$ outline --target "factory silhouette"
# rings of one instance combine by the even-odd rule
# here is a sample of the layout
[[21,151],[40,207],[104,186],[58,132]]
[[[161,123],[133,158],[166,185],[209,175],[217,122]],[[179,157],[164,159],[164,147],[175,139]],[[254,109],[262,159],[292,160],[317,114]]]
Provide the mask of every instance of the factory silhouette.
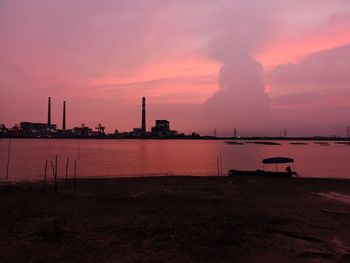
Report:
[[287,129],[279,129],[279,136],[247,137],[239,136],[236,128],[233,129],[233,136],[225,137],[218,137],[216,128],[215,127],[213,136],[200,136],[196,131],[189,134],[179,133],[178,131],[170,129],[170,122],[167,120],[155,120],[155,126],[149,131],[147,131],[146,122],[146,99],[144,96],[142,99],[141,125],[128,132],[120,132],[116,129],[113,133],[106,134],[105,128],[100,122],[94,129],[87,126],[83,123],[80,127],[75,127],[70,129],[66,127],[66,118],[67,114],[66,109],[66,101],[63,101],[62,122],[61,130],[58,128],[57,124],[52,123],[51,114],[51,97],[48,97],[47,123],[40,123],[24,121],[19,124],[14,125],[12,128],[7,128],[4,124],[0,124],[0,138],[57,138],[68,139],[72,138],[101,139],[244,139],[281,139],[300,140],[304,139],[321,140],[333,140],[346,139],[350,138],[350,126],[346,126],[346,137],[332,136],[293,137],[287,136]]
[[0,136],[3,137],[37,138],[105,138],[128,139],[139,138],[144,139],[151,138],[149,139],[160,138],[200,138],[199,134],[195,133],[188,135],[186,135],[175,130],[170,130],[170,122],[167,120],[155,120],[155,126],[151,128],[151,131],[147,131],[146,122],[146,98],[142,97],[142,105],[141,128],[135,128],[129,132],[120,132],[116,129],[114,133],[106,134],[105,131],[105,127],[99,123],[95,129],[88,127],[83,124],[79,127],[75,127],[71,129],[67,129],[66,124],[66,101],[63,101],[63,106],[62,125],[60,130],[56,124],[52,123],[51,116],[51,97],[48,97],[47,123],[42,123],[28,122],[26,121],[16,125],[12,128],[6,128],[5,124],[0,124]]

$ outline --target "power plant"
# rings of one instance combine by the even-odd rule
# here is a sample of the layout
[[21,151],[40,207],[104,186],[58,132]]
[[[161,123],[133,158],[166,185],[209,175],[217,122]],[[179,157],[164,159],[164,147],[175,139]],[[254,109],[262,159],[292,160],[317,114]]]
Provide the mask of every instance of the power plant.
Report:
[[144,96],[142,99],[142,117],[141,132],[145,134],[146,132],[146,99]]
[[63,105],[63,115],[62,130],[65,131],[66,129],[66,103],[64,100]]
[[48,117],[47,126],[49,130],[51,127],[51,97],[48,97]]
[[112,134],[105,135],[105,127],[100,124],[94,130],[83,124],[79,127],[75,127],[71,129],[67,128],[66,118],[67,116],[66,105],[66,101],[63,101],[62,114],[62,129],[57,129],[57,125],[52,123],[51,110],[51,97],[48,97],[47,119],[47,123],[21,122],[20,125],[16,125],[12,128],[8,129],[4,124],[0,125],[0,137],[8,136],[13,137],[44,138],[74,138],[78,137],[87,138],[124,138],[128,139],[137,138],[164,138],[185,137],[185,134],[178,134],[178,132],[170,129],[169,121],[165,120],[155,120],[155,126],[151,128],[151,131],[147,132],[146,121],[146,98],[142,96],[141,128],[135,128],[130,132],[123,132],[121,133],[117,130]]

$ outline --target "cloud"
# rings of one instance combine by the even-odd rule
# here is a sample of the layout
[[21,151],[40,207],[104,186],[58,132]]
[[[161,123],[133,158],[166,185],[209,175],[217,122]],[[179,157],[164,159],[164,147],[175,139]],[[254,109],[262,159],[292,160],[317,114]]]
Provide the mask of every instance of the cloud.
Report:
[[246,55],[243,55],[238,58],[237,57],[230,62],[226,62],[221,68],[219,78],[220,90],[213,94],[213,96],[206,101],[205,105],[206,117],[217,127],[221,127],[225,130],[233,130],[234,127],[239,128],[257,129],[261,130],[269,124],[271,119],[270,110],[270,100],[264,91],[264,85],[262,77],[262,66],[255,60]]
[[[292,39],[296,39],[298,43],[297,49],[304,46],[306,36],[323,35],[312,39],[330,40],[317,47],[310,40],[306,53],[336,45],[340,40],[332,35],[340,33],[346,37],[350,3],[346,0],[331,1],[327,0],[265,0],[219,0],[215,1],[175,0],[148,0],[130,1],[96,0],[56,1],[34,0],[1,0],[0,5],[0,90],[2,99],[1,112],[11,112],[1,119],[7,123],[19,122],[24,111],[26,118],[40,119],[38,112],[45,111],[45,98],[50,95],[58,99],[65,98],[71,101],[71,112],[76,111],[75,118],[80,122],[93,123],[102,118],[105,126],[128,130],[132,122],[122,114],[117,122],[108,112],[125,112],[134,117],[139,113],[131,114],[131,108],[138,104],[139,97],[145,94],[162,108],[164,114],[169,106],[169,116],[192,127],[198,127],[203,130],[212,130],[213,125],[230,132],[234,126],[250,127],[251,131],[258,129],[261,121],[272,117],[269,112],[270,101],[264,92],[266,88],[262,76],[266,60],[259,60],[267,49],[272,58],[278,53],[278,61],[286,62],[291,45],[287,52],[277,52],[276,42],[280,47]],[[301,76],[294,67],[285,65],[268,75],[267,82],[273,89],[272,96],[301,92],[310,86],[316,86],[307,75]],[[340,72],[342,67],[331,64],[339,74],[339,83],[346,79]],[[34,108],[31,114],[27,109],[28,105]],[[85,114],[81,109],[89,110],[90,115]],[[289,75],[287,83],[283,75]],[[18,101],[27,101],[13,106]],[[187,115],[183,108],[192,113]],[[325,67],[324,72],[333,69]],[[304,86],[298,92],[298,86]],[[333,81],[325,79],[324,83]],[[213,82],[216,77],[219,83]],[[347,39],[342,37],[342,43]]]
[[300,128],[294,134],[303,135],[310,135],[314,134],[329,135],[336,130],[338,134],[343,135],[342,129],[350,122],[348,116],[350,109],[350,44],[316,53],[309,55],[299,62],[281,65],[266,73],[266,79],[271,88],[273,111],[277,122],[281,125],[291,128],[296,126]]
[[272,70],[267,72],[266,77],[267,80],[270,85],[274,86],[274,90],[277,93],[284,92],[278,90],[286,90],[291,93],[304,92],[308,90],[317,90],[324,89],[328,90],[349,88],[350,78],[350,45],[347,45],[335,48],[312,54],[297,63],[292,63],[279,66]]

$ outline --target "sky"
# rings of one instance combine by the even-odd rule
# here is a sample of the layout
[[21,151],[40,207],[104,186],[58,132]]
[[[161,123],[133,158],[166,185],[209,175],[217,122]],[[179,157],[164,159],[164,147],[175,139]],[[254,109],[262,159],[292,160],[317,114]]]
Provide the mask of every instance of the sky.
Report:
[[141,125],[141,96],[147,97],[147,128],[153,127],[155,119],[168,119],[172,128],[186,133],[194,131],[209,135],[213,134],[215,128],[220,136],[232,135],[235,127],[241,136],[279,135],[280,129],[287,129],[289,136],[334,135],[345,136],[346,128],[350,121],[350,0],[344,0],[175,0],[25,0],[0,0],[0,122],[10,126],[22,121],[47,122],[47,97],[52,96],[52,120],[61,128],[63,99],[67,101],[67,126],[72,127],[84,124],[94,128],[101,122],[110,133],[115,130],[126,131]]

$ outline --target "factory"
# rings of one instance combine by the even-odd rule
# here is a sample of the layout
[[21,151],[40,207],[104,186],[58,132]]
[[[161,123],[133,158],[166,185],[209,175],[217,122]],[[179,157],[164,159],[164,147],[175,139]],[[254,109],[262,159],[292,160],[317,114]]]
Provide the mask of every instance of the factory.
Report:
[[66,110],[66,101],[63,101],[62,116],[62,125],[60,130],[56,124],[52,123],[51,112],[51,97],[48,97],[47,122],[43,123],[24,121],[12,128],[6,128],[5,124],[0,124],[0,137],[15,137],[38,138],[105,138],[128,139],[138,138],[144,139],[151,138],[149,139],[162,138],[182,138],[186,136],[184,134],[180,134],[176,131],[170,129],[170,124],[168,120],[155,120],[155,126],[151,128],[151,131],[147,131],[146,122],[146,98],[142,96],[141,119],[141,126],[133,129],[132,131],[119,133],[117,129],[113,134],[105,134],[105,127],[100,124],[94,130],[84,124],[79,127],[75,127],[71,129],[67,129],[66,122],[67,111]]

